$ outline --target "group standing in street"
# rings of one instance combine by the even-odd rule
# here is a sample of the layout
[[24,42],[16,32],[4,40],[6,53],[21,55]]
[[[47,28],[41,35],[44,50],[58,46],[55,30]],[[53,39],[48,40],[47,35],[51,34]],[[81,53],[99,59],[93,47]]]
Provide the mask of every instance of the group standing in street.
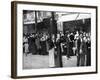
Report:
[[[72,32],[66,31],[65,33],[61,32],[58,32],[55,37],[55,35],[50,35],[47,33],[38,33],[24,34],[23,39],[23,53],[27,54],[26,55],[26,56],[30,53],[34,55],[49,55],[49,63],[50,67],[54,67],[58,65],[58,66],[62,67],[62,55],[66,55],[66,59],[68,60],[72,57],[70,56],[77,56],[77,62],[76,66],[91,66],[91,39],[90,35],[91,37],[90,33],[87,33],[82,31],[78,31]],[[57,58],[59,63],[57,65],[56,62]]]

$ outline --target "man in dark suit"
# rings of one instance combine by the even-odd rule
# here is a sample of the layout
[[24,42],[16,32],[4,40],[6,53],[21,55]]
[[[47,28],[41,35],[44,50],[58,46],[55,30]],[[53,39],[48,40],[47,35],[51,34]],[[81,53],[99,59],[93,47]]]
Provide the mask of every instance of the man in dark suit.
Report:
[[76,52],[77,58],[77,66],[81,65],[79,64],[80,62],[80,51],[81,39],[79,37],[77,40],[77,54]]
[[69,52],[70,56],[74,54],[73,51],[73,46],[74,36],[72,32],[69,37],[70,42],[69,47]]

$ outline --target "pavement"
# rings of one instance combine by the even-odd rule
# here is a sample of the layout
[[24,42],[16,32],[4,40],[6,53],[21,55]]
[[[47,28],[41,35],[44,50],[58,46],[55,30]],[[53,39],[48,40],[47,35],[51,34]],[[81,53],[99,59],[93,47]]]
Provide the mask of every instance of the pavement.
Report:
[[77,65],[77,57],[75,56],[71,56],[71,58],[67,59],[67,57],[66,56],[62,56],[63,67],[76,67]]
[[[36,55],[28,54],[27,57],[24,53],[23,58],[23,69],[34,69],[45,68],[49,68],[49,56],[47,55]],[[63,67],[76,67],[76,64],[77,60],[76,56],[71,56],[70,60],[69,58],[68,60],[66,56],[62,56],[62,59]]]

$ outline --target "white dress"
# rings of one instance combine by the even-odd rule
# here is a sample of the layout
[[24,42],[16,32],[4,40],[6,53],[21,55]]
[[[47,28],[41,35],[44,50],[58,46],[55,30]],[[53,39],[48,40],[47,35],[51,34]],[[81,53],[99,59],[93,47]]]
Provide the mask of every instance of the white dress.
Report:
[[53,48],[49,50],[49,67],[55,67],[55,63],[54,52],[54,48]]
[[24,38],[25,45],[24,43],[25,51],[25,53],[29,52],[29,51],[28,47],[29,49],[28,40],[27,38]]

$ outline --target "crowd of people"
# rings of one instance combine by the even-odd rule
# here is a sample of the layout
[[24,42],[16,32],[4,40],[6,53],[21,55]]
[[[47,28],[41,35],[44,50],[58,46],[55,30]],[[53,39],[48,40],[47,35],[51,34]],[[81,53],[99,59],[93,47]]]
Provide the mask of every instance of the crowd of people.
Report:
[[73,32],[66,31],[65,33],[61,32],[59,32],[55,35],[56,34],[50,34],[43,32],[45,33],[38,33],[24,34],[23,37],[23,54],[24,52],[26,56],[31,53],[34,55],[35,54],[43,55],[47,55],[51,53],[52,53],[53,57],[51,55],[52,59],[53,60],[54,55],[58,55],[60,53],[61,55],[59,56],[63,55],[67,55],[66,56],[68,60],[72,57],[70,56],[77,56],[77,66],[90,66],[91,64],[91,34],[86,32],[81,31],[77,31]]
[[37,54],[43,55],[47,54],[47,43],[46,45],[48,36],[46,33],[40,33],[34,34],[36,33],[32,33],[30,34],[24,34],[23,37],[23,50],[24,48],[23,52],[27,55],[28,53]]
[[62,37],[61,48],[62,46],[61,50],[62,49],[61,51],[66,54],[68,59],[72,58],[71,57],[71,55],[73,55],[77,56],[77,66],[90,66],[91,64],[91,35],[92,34],[81,31],[78,31],[74,32],[66,32],[65,36],[62,32],[63,37],[62,35]]

